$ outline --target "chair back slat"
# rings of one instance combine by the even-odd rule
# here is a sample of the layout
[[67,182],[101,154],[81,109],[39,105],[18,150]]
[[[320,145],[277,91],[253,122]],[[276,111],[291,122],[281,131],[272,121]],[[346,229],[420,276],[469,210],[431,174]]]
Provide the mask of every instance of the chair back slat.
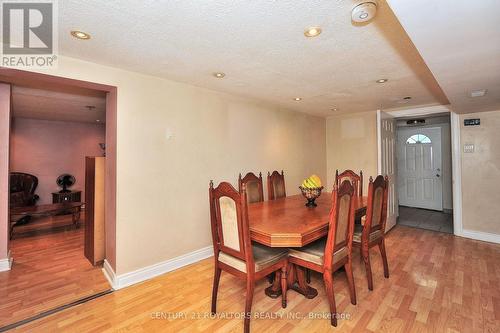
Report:
[[379,230],[385,231],[385,227],[387,216],[388,187],[388,179],[386,175],[385,179],[382,175],[376,177],[375,182],[371,177],[370,180],[368,190],[368,199],[366,217],[366,221],[363,230],[363,236],[368,238],[370,233]]
[[248,203],[260,202],[264,202],[263,188],[262,173],[260,173],[258,178],[254,173],[250,172],[242,178],[241,172],[239,175],[238,183],[240,194],[242,191],[242,186],[246,184],[247,198]]
[[350,170],[346,170],[339,174],[339,170],[336,170],[335,184],[338,186],[345,180],[349,180],[352,184],[354,188],[355,192],[354,193],[355,196],[363,196],[363,173],[361,170],[358,176],[354,171]]
[[222,182],[215,189],[211,181],[209,192],[210,210],[214,253],[217,257],[220,251],[244,261],[253,260],[252,250],[248,250],[251,246],[246,198],[246,189],[244,184],[241,193],[236,190],[232,185],[226,182]]
[[332,207],[330,213],[329,230],[327,238],[327,242],[325,248],[324,265],[326,270],[332,270],[333,258],[334,253],[345,248],[346,248],[350,256],[354,226],[354,205],[355,203],[353,199],[354,193],[354,187],[348,180],[344,180],[338,188],[335,184],[332,195]]
[[278,171],[274,171],[271,173],[268,172],[267,180],[268,192],[268,200],[274,200],[280,198],[286,197],[285,182],[284,176],[284,172],[279,173]]

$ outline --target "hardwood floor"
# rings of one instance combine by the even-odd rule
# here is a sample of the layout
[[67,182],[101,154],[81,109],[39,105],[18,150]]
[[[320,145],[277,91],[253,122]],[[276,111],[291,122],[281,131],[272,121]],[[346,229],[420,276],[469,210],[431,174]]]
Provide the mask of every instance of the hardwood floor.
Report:
[[84,226],[76,230],[71,224],[71,217],[65,216],[57,216],[52,218],[43,218],[15,229],[14,237],[11,243],[11,248],[14,264],[10,271],[0,273],[0,327],[22,320],[45,311],[95,293],[111,289],[100,268],[92,266],[83,255]]
[[[315,299],[309,300],[291,290],[288,294],[288,308],[281,309],[281,299],[270,299],[264,295],[265,280],[257,284],[252,310],[265,318],[252,318],[251,330],[255,332],[500,332],[500,245],[470,240],[447,234],[397,225],[386,237],[386,241],[390,272],[390,279],[384,279],[380,254],[373,248],[371,254],[374,284],[374,291],[368,292],[364,268],[357,252],[354,262],[354,272],[358,302],[356,306],[350,304],[345,272],[340,272],[334,275],[334,286],[338,312],[344,313],[349,319],[340,320],[337,328],[331,327],[328,319],[310,319],[310,315],[320,316],[329,311],[323,284],[318,275],[312,274],[312,285],[318,289],[319,295]],[[231,316],[239,315],[244,309],[245,283],[222,272],[218,301],[218,311],[221,316],[217,319],[203,318],[209,316],[213,271],[213,262],[211,258],[178,270],[75,307],[18,328],[20,331],[35,332],[69,331],[74,332],[109,332],[122,331],[145,332],[242,332],[243,319],[226,319]],[[280,315],[284,318],[268,318]],[[298,319],[293,316],[306,318]]]

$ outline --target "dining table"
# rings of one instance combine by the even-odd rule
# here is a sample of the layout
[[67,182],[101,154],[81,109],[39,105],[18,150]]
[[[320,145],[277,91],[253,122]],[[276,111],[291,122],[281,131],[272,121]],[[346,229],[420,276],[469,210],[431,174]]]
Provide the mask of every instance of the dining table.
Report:
[[[324,191],[316,200],[317,207],[305,207],[306,199],[301,195],[294,195],[273,200],[253,203],[248,205],[248,214],[251,240],[269,247],[285,248],[294,247],[300,248],[321,238],[327,236],[329,225],[329,217],[332,201],[332,194]],[[308,298],[313,298],[317,296],[317,290],[313,288],[307,283],[303,269],[289,265],[287,273],[288,288],[296,291]],[[368,198],[364,196],[354,196],[355,221],[359,221],[366,213]],[[281,286],[277,273],[272,284],[265,291],[266,295],[273,298],[281,296]]]

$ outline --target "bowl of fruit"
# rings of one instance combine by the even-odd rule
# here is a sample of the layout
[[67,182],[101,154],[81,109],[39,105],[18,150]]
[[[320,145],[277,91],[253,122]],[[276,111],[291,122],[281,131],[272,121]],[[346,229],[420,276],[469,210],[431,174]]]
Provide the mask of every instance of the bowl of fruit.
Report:
[[317,205],[315,201],[321,194],[323,187],[320,179],[317,175],[313,175],[308,178],[304,180],[302,184],[299,188],[301,190],[302,194],[307,200],[305,206],[310,207],[316,207]]

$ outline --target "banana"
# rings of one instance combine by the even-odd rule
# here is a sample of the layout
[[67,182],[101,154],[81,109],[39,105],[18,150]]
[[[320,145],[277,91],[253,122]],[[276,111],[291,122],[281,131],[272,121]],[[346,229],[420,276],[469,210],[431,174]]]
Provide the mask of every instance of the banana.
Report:
[[314,174],[309,178],[312,179],[317,186],[317,187],[321,187],[322,185],[321,181],[319,177],[316,175]]
[[305,188],[318,188],[322,186],[320,178],[316,175],[313,175],[308,178],[303,180],[303,181],[301,186]]
[[312,188],[317,188],[318,186],[314,180],[310,177],[309,176],[308,181],[311,185]]

